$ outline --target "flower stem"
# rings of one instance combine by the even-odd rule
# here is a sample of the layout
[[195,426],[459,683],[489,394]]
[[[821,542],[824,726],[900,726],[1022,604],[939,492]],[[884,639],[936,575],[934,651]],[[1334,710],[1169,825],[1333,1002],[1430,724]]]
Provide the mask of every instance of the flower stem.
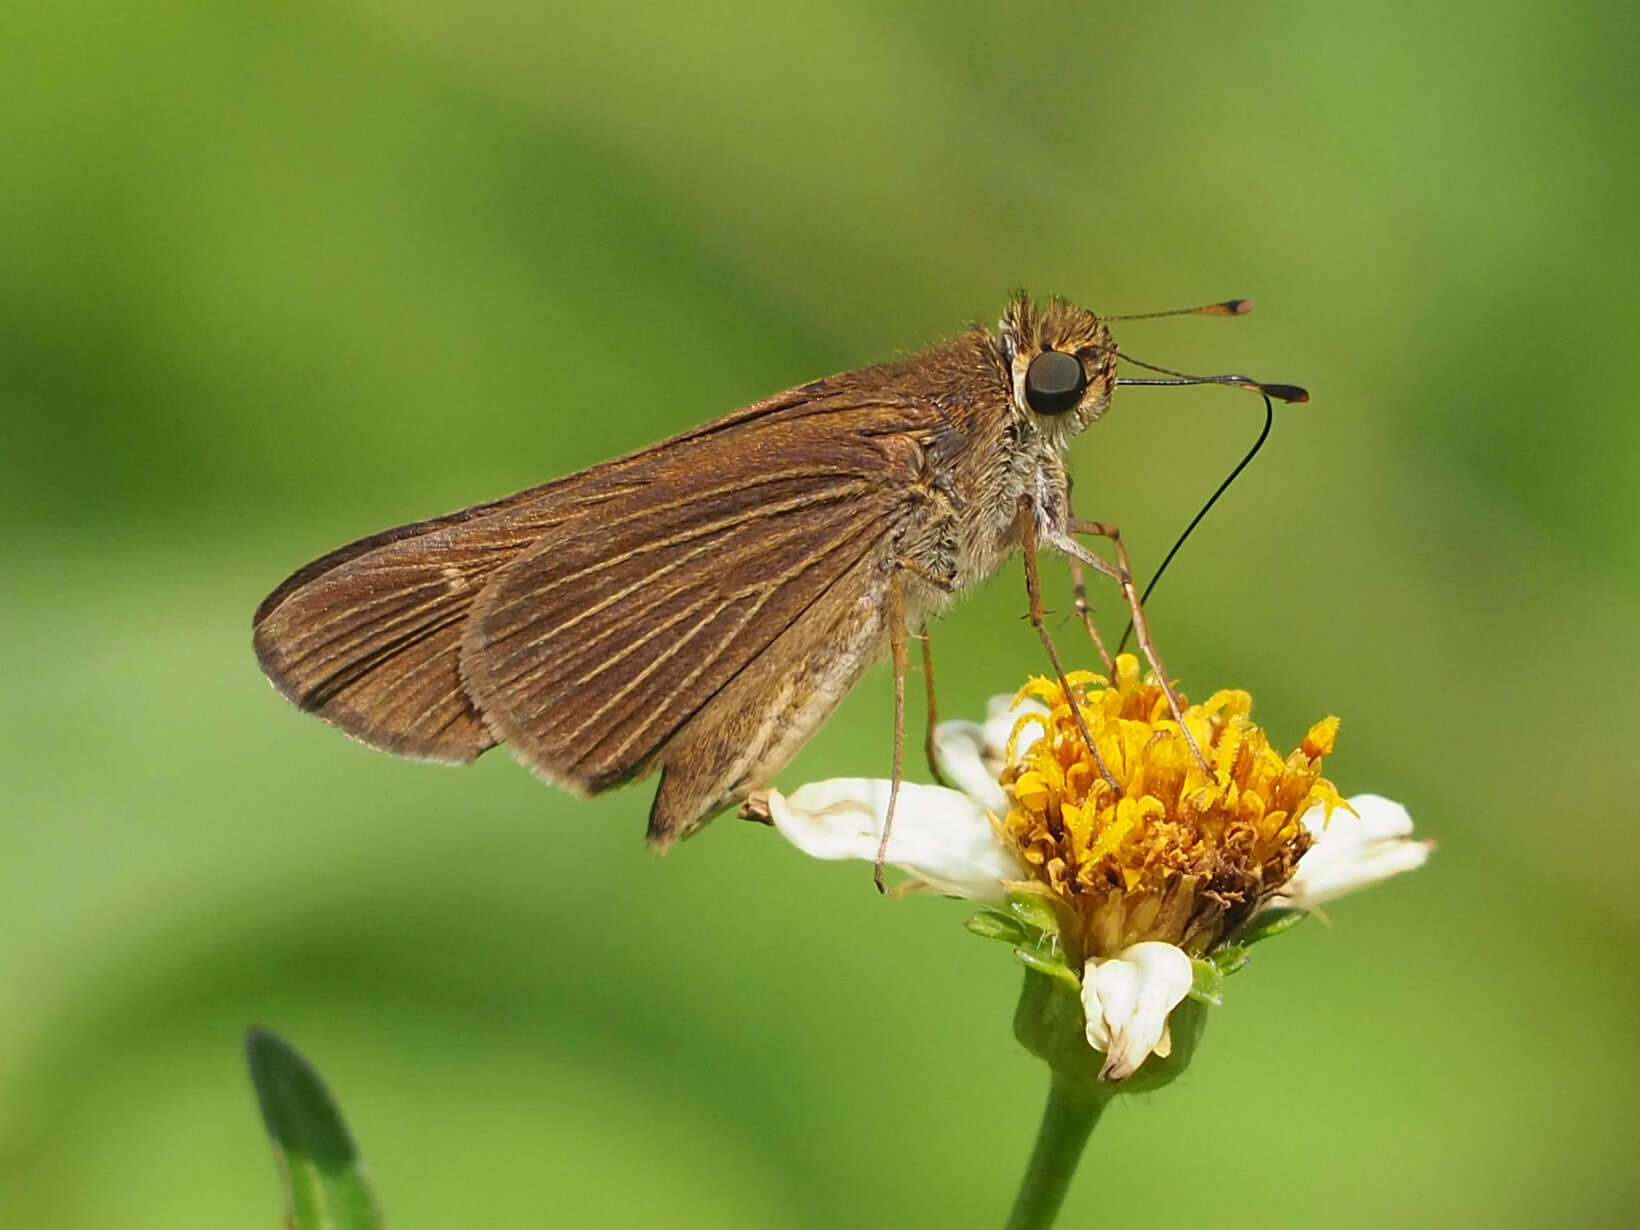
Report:
[[1055,1072],[1032,1155],[1007,1223],[1007,1230],[1039,1230],[1053,1225],[1089,1137],[1111,1096],[1081,1080]]

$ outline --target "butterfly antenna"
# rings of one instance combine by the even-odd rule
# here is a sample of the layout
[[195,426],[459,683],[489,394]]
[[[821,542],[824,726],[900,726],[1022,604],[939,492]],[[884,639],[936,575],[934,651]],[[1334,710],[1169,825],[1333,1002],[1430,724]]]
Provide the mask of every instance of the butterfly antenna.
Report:
[[[1140,360],[1124,352],[1115,344],[1094,344],[1091,348],[1105,351],[1134,366],[1157,373],[1164,378],[1118,377],[1116,385],[1166,386],[1222,385],[1246,389],[1288,403],[1303,403],[1309,401],[1309,393],[1303,387],[1291,384],[1262,382],[1244,374],[1193,375]],[[1207,310],[1199,308],[1172,313],[1158,313],[1154,315],[1199,314]],[[1244,300],[1231,300],[1230,304],[1248,302]]]
[[1248,314],[1252,309],[1252,300],[1243,298],[1237,298],[1206,305],[1146,313],[1109,315],[1099,317],[1102,322],[1121,322],[1191,315],[1224,316],[1238,316]]
[[1303,387],[1291,384],[1262,382],[1243,374],[1193,375],[1158,366],[1135,358],[1111,347],[1119,359],[1138,367],[1161,374],[1165,379],[1121,377],[1117,379],[1116,385],[1173,386],[1185,386],[1214,384],[1242,388],[1288,403],[1303,403],[1309,401],[1309,393]]

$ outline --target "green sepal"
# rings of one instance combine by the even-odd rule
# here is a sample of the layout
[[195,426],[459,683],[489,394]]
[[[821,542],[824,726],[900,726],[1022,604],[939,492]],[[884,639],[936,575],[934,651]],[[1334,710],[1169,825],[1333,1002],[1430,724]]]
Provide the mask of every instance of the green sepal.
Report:
[[1047,889],[1031,885],[1011,889],[1007,894],[1008,909],[1027,927],[1043,935],[1056,935],[1063,929],[1055,901]]
[[1149,1092],[1169,1084],[1186,1070],[1199,1044],[1207,1018],[1207,1005],[1187,996],[1168,1017],[1173,1049],[1167,1059],[1152,1055],[1126,1080],[1114,1083],[1101,1080],[1099,1074],[1106,1057],[1087,1042],[1083,1007],[1079,992],[1054,975],[1027,968],[1013,1023],[1016,1037],[1026,1049],[1049,1064],[1058,1077],[1081,1088],[1088,1097],[1103,1099],[1122,1094]]
[[1063,952],[1055,945],[1050,945],[1047,949],[1016,946],[1013,950],[1014,957],[1029,970],[1034,971],[1054,979],[1069,988],[1074,995],[1080,997],[1081,985],[1080,977],[1065,961]]
[[1310,916],[1310,911],[1285,908],[1273,908],[1259,912],[1234,939],[1236,945],[1245,947],[1291,930]]
[[993,909],[985,909],[969,917],[964,924],[966,929],[980,938],[1000,940],[1016,945],[1025,943],[1030,939],[1025,928],[1019,920],[1012,916]]
[[1231,944],[1214,951],[1204,958],[1192,958],[1193,983],[1188,995],[1197,1001],[1214,1006],[1222,1006],[1222,989],[1224,981],[1228,976],[1237,972],[1249,963],[1250,956],[1245,945]]
[[286,1221],[291,1230],[379,1230],[384,1225],[375,1198],[361,1171],[358,1153],[339,1110],[319,1074],[288,1042],[269,1030],[254,1026],[245,1037],[247,1062],[266,1129],[271,1138],[285,1196]]
[[1216,963],[1209,959],[1196,958],[1191,961],[1193,972],[1193,982],[1188,994],[1189,998],[1211,1006],[1222,1006],[1223,1000],[1222,989],[1226,971],[1220,969]]

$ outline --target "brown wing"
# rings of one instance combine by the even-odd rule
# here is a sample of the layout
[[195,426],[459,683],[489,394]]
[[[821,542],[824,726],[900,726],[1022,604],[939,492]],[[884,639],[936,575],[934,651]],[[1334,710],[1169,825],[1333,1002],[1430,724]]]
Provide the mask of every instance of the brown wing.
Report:
[[254,644],[263,669],[281,693],[302,709],[314,712],[365,742],[399,754],[458,763],[470,761],[496,742],[460,686],[457,660],[461,626],[476,595],[499,567],[529,548],[557,514],[550,484],[492,504],[397,528],[345,546],[296,572],[262,603],[254,617]]
[[[738,672],[805,607],[855,568],[916,479],[921,434],[944,425],[938,410],[880,393],[880,404],[863,408],[859,393],[834,394],[821,382],[771,399],[641,452],[497,502],[385,532],[341,549],[292,575],[257,611],[254,640],[264,669],[285,696],[368,743],[403,754],[462,763],[508,737],[526,760],[566,785],[595,791],[634,774],[688,715]],[[671,709],[621,703],[637,689],[664,691]]]

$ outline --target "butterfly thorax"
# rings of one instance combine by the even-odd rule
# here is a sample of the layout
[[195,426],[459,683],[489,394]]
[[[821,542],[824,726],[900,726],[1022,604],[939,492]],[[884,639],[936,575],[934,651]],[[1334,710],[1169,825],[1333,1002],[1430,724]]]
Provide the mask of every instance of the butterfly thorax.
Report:
[[[915,372],[922,394],[930,396],[939,421],[923,433],[921,478],[893,549],[924,584],[908,583],[908,614],[917,619],[938,612],[958,594],[993,575],[1020,546],[1018,518],[1022,497],[1033,511],[1040,537],[1068,517],[1068,487],[1063,455],[1073,437],[1105,411],[1114,382],[1114,344],[1093,314],[1056,300],[1040,308],[1023,298],[1011,303],[997,333],[978,326],[899,363],[868,370],[892,389],[903,372]],[[1086,372],[1087,391],[1070,412],[1047,416],[1033,412],[1024,393],[1024,374],[1033,358],[1052,349],[1076,356]]]

